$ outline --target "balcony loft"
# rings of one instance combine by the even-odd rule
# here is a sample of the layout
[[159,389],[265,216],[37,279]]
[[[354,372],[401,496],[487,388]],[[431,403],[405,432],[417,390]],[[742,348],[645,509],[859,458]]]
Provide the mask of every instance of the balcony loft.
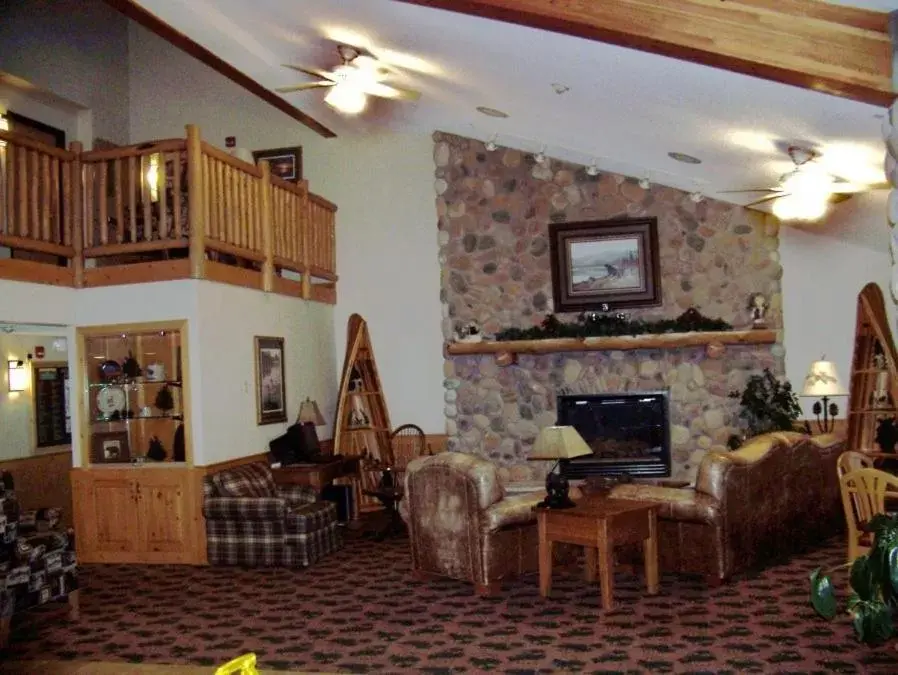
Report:
[[190,278],[216,281],[332,304],[336,302],[335,205],[309,191],[307,181],[291,183],[272,175],[267,162],[255,167],[201,140],[199,128],[188,124],[185,138],[153,141],[113,149],[84,152],[76,142],[67,150],[51,147],[21,135],[0,130],[0,248],[0,278],[82,288]]

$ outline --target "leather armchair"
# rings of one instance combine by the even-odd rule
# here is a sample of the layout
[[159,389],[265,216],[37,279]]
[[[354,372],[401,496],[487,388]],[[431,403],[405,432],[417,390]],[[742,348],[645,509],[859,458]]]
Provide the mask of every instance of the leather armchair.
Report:
[[833,435],[810,436],[793,432],[775,432],[752,438],[736,451],[726,453],[708,452],[700,463],[694,488],[676,489],[634,484],[619,485],[611,490],[611,497],[658,501],[662,504],[659,514],[659,566],[662,571],[704,575],[711,583],[719,583],[738,573],[754,568],[833,535],[844,526],[836,465],[845,444],[841,437]]
[[503,580],[538,569],[538,535],[533,507],[546,496],[544,491],[512,496],[505,496],[495,465],[474,455],[452,452],[446,452],[433,456],[416,458],[409,463],[404,477],[405,497],[400,505],[400,511],[408,526],[414,575],[419,579],[441,576],[474,582],[478,594],[490,594],[497,591]]

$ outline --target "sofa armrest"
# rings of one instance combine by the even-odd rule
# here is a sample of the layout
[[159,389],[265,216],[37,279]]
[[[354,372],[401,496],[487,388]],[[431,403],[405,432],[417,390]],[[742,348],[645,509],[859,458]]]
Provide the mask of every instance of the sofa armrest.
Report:
[[661,506],[658,512],[659,517],[664,519],[717,525],[721,523],[720,505],[713,497],[690,488],[670,488],[647,485],[625,484],[614,487],[608,495],[613,498],[639,500],[658,502]]
[[519,495],[508,496],[493,504],[483,511],[483,517],[482,526],[485,531],[494,531],[508,527],[536,522],[536,514],[533,509],[541,501],[545,498],[545,490]]
[[306,504],[311,504],[319,500],[319,494],[315,487],[299,485],[277,485],[278,497],[286,500],[288,507],[299,506]]
[[283,521],[286,513],[286,500],[278,498],[266,497],[213,497],[204,499],[203,514],[207,519],[214,520],[249,521]]

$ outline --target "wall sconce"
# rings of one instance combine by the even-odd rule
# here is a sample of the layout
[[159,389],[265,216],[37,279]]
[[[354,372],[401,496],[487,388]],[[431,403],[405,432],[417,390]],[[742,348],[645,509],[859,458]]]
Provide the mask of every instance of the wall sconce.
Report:
[[8,392],[23,392],[27,387],[27,370],[22,360],[8,360]]
[[149,166],[145,175],[146,181],[149,191],[149,197],[151,202],[155,202],[159,201],[159,189],[160,175],[159,177],[160,168],[159,155],[155,154],[149,156]]

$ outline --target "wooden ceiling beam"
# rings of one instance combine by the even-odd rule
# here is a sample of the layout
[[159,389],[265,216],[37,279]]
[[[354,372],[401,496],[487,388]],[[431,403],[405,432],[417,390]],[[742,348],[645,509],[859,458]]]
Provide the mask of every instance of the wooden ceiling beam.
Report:
[[891,45],[887,13],[829,4],[819,0],[398,0],[404,2],[532,27],[632,48],[882,106],[888,106],[897,97],[892,87]]
[[279,95],[229,64],[198,43],[176,29],[132,0],[104,0],[105,3],[139,24],[237,84],[287,115],[325,138],[332,138],[336,136],[334,132],[313,118],[289,103]]

